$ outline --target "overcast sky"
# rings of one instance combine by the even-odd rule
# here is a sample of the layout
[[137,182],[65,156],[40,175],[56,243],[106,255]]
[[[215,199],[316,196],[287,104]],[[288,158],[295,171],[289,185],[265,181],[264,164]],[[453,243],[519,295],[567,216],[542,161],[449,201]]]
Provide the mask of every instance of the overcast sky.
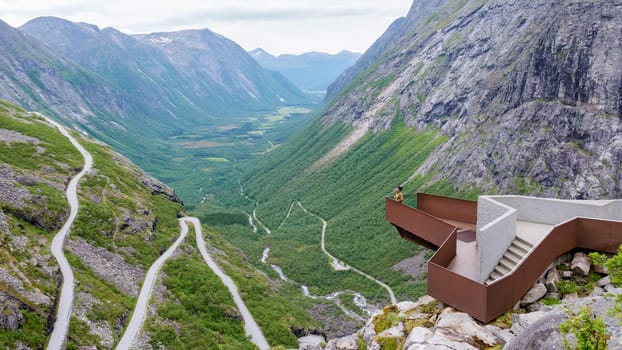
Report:
[[57,16],[76,22],[85,22],[97,25],[101,28],[112,27],[129,34],[199,28],[208,28],[235,41],[248,51],[260,47],[274,54],[319,51],[335,53],[344,49],[352,51],[363,52],[381,35],[392,21],[408,13],[412,0],[231,0],[212,1],[208,0],[41,0],[0,0],[0,19],[15,27],[20,26],[32,18],[43,16]]

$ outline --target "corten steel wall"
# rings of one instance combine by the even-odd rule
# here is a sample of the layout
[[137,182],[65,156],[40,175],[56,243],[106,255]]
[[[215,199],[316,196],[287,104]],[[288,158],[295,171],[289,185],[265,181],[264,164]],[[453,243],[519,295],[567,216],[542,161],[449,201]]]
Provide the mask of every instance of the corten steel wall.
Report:
[[[491,321],[513,307],[532,286],[546,269],[548,265],[561,255],[578,248],[614,253],[622,243],[622,222],[595,219],[577,218],[553,228],[549,235],[542,239],[511,273],[495,281],[489,285],[482,284],[453,272],[447,268],[455,257],[457,235],[456,230],[450,233],[428,264],[428,291],[431,296],[457,309],[468,313],[477,320],[487,323]],[[405,206],[399,203],[387,201],[387,218],[396,218],[395,212],[390,215],[389,211]],[[398,214],[409,215],[410,211],[402,210]],[[407,221],[403,217],[398,220]]]
[[440,246],[447,238],[455,228],[455,227],[444,222],[420,210],[406,206],[389,198],[386,198],[386,219],[391,223],[434,245],[435,248]]
[[437,217],[470,224],[475,225],[477,221],[477,203],[478,202],[439,196],[421,193],[417,193],[417,206],[420,210]]
[[618,251],[618,247],[622,244],[622,221],[613,221],[594,219],[581,218],[579,221],[578,247],[610,253],[615,253]]
[[489,322],[502,314],[507,310],[512,308],[533,285],[547,268],[551,262],[561,255],[574,249],[577,247],[577,236],[578,222],[574,220],[555,227],[521,262],[514,270],[513,272],[497,280],[487,286],[487,305],[485,317],[479,321]]

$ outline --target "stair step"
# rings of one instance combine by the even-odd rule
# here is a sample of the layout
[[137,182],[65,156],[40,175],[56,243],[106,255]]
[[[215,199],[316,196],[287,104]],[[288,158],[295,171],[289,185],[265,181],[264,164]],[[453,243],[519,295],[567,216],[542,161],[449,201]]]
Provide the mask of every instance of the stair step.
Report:
[[510,272],[511,270],[501,265],[497,265],[493,271],[497,271],[502,275],[504,275]]
[[499,261],[499,265],[500,265],[510,270],[512,270],[516,265],[517,264],[513,262],[505,257],[504,257]]
[[527,251],[513,245],[512,245],[508,248],[507,252],[509,252],[518,257],[521,259],[527,254]]
[[497,271],[493,271],[489,277],[489,279],[492,279],[493,281],[503,276],[502,274]]
[[512,245],[515,246],[519,247],[522,249],[523,249],[528,252],[534,246],[529,243],[517,237],[513,242],[512,240]]
[[513,253],[508,250],[504,255],[503,258],[507,259],[513,263],[515,265],[517,265],[522,259],[523,258],[519,256],[514,253]]

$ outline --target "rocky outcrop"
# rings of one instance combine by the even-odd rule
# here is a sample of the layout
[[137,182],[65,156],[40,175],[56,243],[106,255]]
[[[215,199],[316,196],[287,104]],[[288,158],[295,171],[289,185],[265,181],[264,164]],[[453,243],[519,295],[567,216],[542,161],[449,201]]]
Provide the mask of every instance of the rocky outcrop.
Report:
[[83,239],[79,238],[75,239],[69,239],[66,244],[69,251],[80,258],[85,265],[98,277],[114,285],[125,294],[136,297],[139,292],[139,286],[144,278],[144,271],[135,266],[128,264],[121,255],[111,252],[103,248],[94,246],[90,244]]
[[345,92],[331,104],[324,116],[325,122],[344,121],[356,126],[365,125],[378,132],[390,127],[395,115],[417,131],[435,127],[449,140],[436,150],[420,168],[413,170],[414,175],[432,175],[431,183],[438,181],[455,183],[467,191],[475,186],[483,191],[536,193],[567,198],[601,198],[622,196],[622,175],[618,170],[622,165],[622,54],[622,43],[618,40],[622,26],[622,2],[601,0],[589,2],[577,1],[455,1],[441,2],[428,11],[424,21],[414,21],[416,14],[409,14],[405,21],[412,24],[399,30],[400,34],[392,36],[393,42]]
[[[582,290],[581,298],[571,287],[563,290],[567,293],[561,301],[559,292],[551,292],[544,283],[537,283],[522,299],[520,305],[522,309],[516,313],[509,312],[487,325],[480,323],[467,314],[444,306],[432,297],[425,296],[414,302],[407,301],[388,306],[371,317],[357,334],[331,340],[327,344],[325,350],[393,349],[414,350],[437,349],[463,349],[502,348],[506,350],[531,349],[562,349],[562,337],[559,327],[562,322],[587,307],[594,316],[604,320],[609,338],[609,348],[613,349],[622,348],[622,329],[619,322],[620,312],[610,311],[619,309],[618,298],[622,298],[622,288],[618,288],[611,284],[611,277],[604,276],[594,284],[594,273],[590,275],[591,282],[583,276],[583,272],[577,273],[571,272],[570,281],[565,281]],[[565,255],[560,258],[560,268],[569,269],[569,264],[564,259],[579,260],[586,255],[582,252],[578,252],[571,256]],[[552,267],[542,280],[550,280],[554,274],[559,282],[558,267]],[[575,341],[572,334],[567,337],[571,343]],[[541,299],[546,296],[546,305]]]
[[20,310],[23,306],[20,302],[1,292],[0,293],[0,328],[5,330],[14,331],[19,330],[23,326],[24,322],[24,318]]

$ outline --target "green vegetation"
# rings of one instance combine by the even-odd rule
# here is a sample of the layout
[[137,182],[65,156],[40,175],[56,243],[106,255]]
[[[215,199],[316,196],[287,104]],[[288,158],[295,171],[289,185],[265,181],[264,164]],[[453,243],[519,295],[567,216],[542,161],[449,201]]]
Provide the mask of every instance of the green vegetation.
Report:
[[563,295],[577,293],[579,297],[584,297],[588,295],[593,291],[596,284],[601,277],[598,273],[591,272],[584,278],[577,278],[570,280],[561,280],[556,283],[560,293]]
[[378,334],[386,330],[396,326],[400,323],[401,319],[399,316],[399,311],[395,305],[391,305],[384,308],[383,313],[378,315],[374,317],[373,321],[374,327],[375,332]]
[[[574,349],[585,350],[602,350],[607,349],[607,345],[609,336],[606,332],[605,324],[603,320],[593,315],[589,307],[584,307],[576,313],[570,313],[569,318],[560,325],[560,331],[563,337],[563,345],[565,349],[570,350]],[[568,334],[573,334],[576,338],[576,345],[567,338]]]
[[609,273],[611,277],[612,284],[613,284],[617,287],[622,287],[622,244],[618,249],[618,253],[610,259],[606,261],[606,265]]
[[[197,252],[190,254],[184,254],[173,260],[168,261],[163,269],[164,275],[163,282],[169,294],[166,301],[157,307],[157,320],[150,319],[146,323],[146,328],[151,335],[151,345],[155,348],[164,346],[169,349],[203,349],[208,348],[231,349],[255,349],[254,345],[248,341],[244,335],[244,326],[227,289],[220,280],[201,259]],[[187,252],[195,246],[189,244],[193,237],[187,237],[188,244],[182,249]]]
[[[47,296],[55,296],[57,289],[55,275],[46,270],[46,266],[53,268],[56,263],[48,249],[53,236],[69,214],[69,208],[62,189],[66,178],[73,175],[82,163],[81,156],[68,140],[55,129],[43,123],[41,118],[0,100],[0,130],[9,133],[9,138],[0,140],[0,167],[10,170],[10,183],[16,190],[33,196],[22,201],[0,200],[0,210],[4,215],[9,232],[0,231],[0,270],[18,279],[28,292],[39,292]],[[45,302],[39,304],[23,295],[23,291],[10,282],[0,284],[0,295],[11,300],[19,306],[19,312],[23,318],[18,331],[0,329],[0,348],[15,348],[18,341],[33,349],[45,344],[48,333],[46,321],[53,309]]]

